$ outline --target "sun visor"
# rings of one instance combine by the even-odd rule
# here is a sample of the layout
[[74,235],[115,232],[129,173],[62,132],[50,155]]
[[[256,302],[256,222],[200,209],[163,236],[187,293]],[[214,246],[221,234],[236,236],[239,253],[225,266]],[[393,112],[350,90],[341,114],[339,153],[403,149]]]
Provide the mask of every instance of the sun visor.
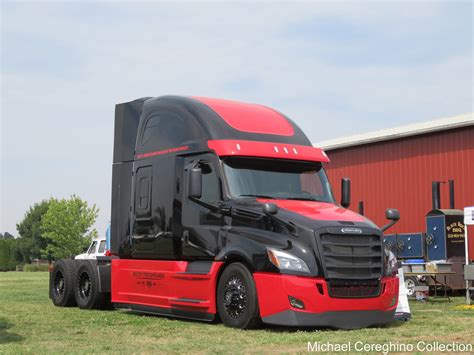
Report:
[[208,140],[208,147],[216,152],[217,155],[222,156],[239,156],[258,157],[295,160],[321,162],[326,163],[330,161],[326,154],[322,149],[316,147],[290,144],[267,142],[236,140]]

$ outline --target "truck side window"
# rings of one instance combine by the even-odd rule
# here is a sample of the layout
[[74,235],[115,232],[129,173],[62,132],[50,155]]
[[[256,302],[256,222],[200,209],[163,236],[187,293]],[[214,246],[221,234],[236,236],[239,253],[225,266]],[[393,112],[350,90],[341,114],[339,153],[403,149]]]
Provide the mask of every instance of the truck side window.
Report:
[[151,137],[157,137],[159,133],[159,130],[160,116],[153,116],[147,121],[142,137],[141,144],[144,145],[149,141]]
[[216,173],[208,162],[203,162],[199,165],[202,170],[202,195],[200,200],[208,204],[215,205],[219,202],[220,197],[220,193],[219,180]]
[[179,115],[168,113],[161,113],[161,114],[150,117],[146,122],[139,140],[138,152],[167,149],[185,145],[193,139],[195,132],[199,130],[195,122],[186,121]]
[[97,242],[95,241],[93,241],[88,251],[88,254],[95,254],[96,250]]
[[106,245],[106,241],[104,240],[102,240],[99,245],[98,253],[104,253]]

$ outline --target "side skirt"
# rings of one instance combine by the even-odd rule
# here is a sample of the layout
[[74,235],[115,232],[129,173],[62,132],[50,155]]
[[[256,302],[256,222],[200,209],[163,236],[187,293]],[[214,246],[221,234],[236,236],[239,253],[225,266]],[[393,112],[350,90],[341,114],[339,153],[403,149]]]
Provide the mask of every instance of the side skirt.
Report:
[[141,313],[156,315],[168,316],[180,318],[211,322],[215,319],[215,314],[208,313],[204,312],[199,312],[195,311],[172,308],[167,308],[152,306],[141,305],[137,304],[117,303],[113,303],[114,307],[118,309],[123,309]]

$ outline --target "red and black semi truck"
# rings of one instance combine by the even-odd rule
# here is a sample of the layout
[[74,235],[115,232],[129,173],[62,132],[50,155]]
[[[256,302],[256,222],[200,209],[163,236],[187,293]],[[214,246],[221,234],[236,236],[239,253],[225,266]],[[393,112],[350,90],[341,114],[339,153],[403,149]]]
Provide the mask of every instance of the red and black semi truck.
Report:
[[[116,105],[113,165],[110,255],[92,260],[58,260],[50,275],[50,297],[56,306],[78,306],[84,309],[111,307],[149,313],[209,321],[220,318],[225,325],[240,328],[256,327],[260,322],[277,325],[353,328],[387,324],[393,321],[398,299],[397,265],[383,248],[382,230],[366,218],[347,209],[350,201],[350,180],[342,179],[342,203],[336,203],[323,167],[329,160],[323,150],[314,147],[299,127],[286,116],[268,107],[227,100],[197,97],[164,96],[155,98],[144,98]],[[387,218],[394,222],[399,218],[397,210],[387,210]]]

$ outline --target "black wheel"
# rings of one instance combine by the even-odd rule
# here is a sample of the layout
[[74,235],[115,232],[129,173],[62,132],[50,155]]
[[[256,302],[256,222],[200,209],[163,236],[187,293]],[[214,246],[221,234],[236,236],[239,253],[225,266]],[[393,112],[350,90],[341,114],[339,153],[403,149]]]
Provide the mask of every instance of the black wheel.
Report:
[[77,270],[77,263],[73,260],[66,259],[62,260],[58,260],[55,264],[51,273],[50,288],[50,293],[53,304],[59,307],[68,307],[75,306],[76,304],[74,293],[74,282]]
[[75,290],[75,297],[77,305],[82,309],[100,309],[106,304],[106,294],[99,292],[99,281],[97,269],[93,261],[86,260],[79,265],[76,275]]
[[246,329],[253,328],[259,325],[260,323],[257,295],[255,284],[251,273],[242,263],[233,263],[224,270],[219,280],[217,292],[217,306],[220,317],[224,325],[237,328]]

